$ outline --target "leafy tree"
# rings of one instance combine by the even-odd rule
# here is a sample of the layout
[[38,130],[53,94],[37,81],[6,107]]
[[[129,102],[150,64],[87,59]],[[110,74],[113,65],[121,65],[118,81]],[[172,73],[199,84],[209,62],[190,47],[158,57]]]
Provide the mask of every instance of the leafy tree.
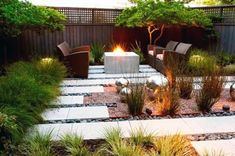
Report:
[[62,30],[64,27],[65,16],[57,11],[53,9],[51,9],[44,7],[39,6],[35,6],[30,3],[25,1],[13,0],[1,0],[0,3],[0,33],[1,37],[13,37],[17,36],[24,30],[30,28],[36,29],[47,28],[51,30]]
[[154,32],[159,31],[160,35],[154,40],[154,45],[159,40],[163,33],[164,29],[166,25],[185,25],[203,27],[208,27],[212,26],[212,24],[211,20],[206,14],[206,13],[201,10],[191,9],[187,8],[180,2],[164,2],[157,0],[139,0],[135,1],[136,5],[129,8],[124,9],[122,13],[116,18],[116,25],[118,26],[137,27],[146,27],[148,31],[149,35],[149,41],[151,45],[152,43],[152,36]]
[[221,0],[221,3],[224,4],[235,4],[235,0]]

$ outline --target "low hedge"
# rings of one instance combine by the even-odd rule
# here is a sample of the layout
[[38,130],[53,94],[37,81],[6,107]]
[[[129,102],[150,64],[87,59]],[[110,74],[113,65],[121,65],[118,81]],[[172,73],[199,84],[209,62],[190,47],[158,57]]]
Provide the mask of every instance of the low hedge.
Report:
[[13,64],[8,67],[6,76],[0,77],[0,154],[7,151],[9,152],[13,149],[12,146],[18,144],[29,128],[38,123],[42,120],[41,114],[49,105],[59,94],[59,85],[63,79],[66,75],[66,68],[60,62],[55,59],[50,59],[45,59],[37,60],[30,62],[23,62],[21,61]]

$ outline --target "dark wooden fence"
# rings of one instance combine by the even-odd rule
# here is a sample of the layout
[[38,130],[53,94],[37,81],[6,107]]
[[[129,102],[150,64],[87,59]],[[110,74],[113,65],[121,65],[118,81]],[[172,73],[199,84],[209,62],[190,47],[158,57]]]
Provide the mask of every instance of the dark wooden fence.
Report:
[[[112,34],[119,35],[119,33],[114,33],[116,27],[114,26],[115,18],[119,15],[122,10],[112,9],[105,9],[71,8],[54,8],[66,15],[67,19],[65,30],[60,32],[49,32],[48,30],[44,30],[39,33],[32,30],[28,30],[22,33],[22,35],[13,41],[11,41],[10,47],[13,48],[14,53],[18,53],[18,56],[22,56],[22,54],[28,55],[29,53],[33,53],[45,55],[54,55],[56,50],[56,45],[63,41],[67,41],[72,47],[85,44],[90,44],[93,42],[98,42],[102,44],[108,44],[113,41],[114,38],[118,38],[119,37]],[[235,5],[230,6],[206,7],[196,9],[202,9],[208,13],[215,15],[219,17],[215,22],[215,27],[218,33],[220,40],[217,47],[219,50],[223,50],[231,53],[235,53]],[[12,55],[9,52],[8,55]]]

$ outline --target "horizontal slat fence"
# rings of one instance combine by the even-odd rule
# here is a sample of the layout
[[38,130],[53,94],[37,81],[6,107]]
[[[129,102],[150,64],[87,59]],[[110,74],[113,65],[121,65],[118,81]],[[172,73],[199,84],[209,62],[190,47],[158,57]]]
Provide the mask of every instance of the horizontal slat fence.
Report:
[[[90,44],[93,42],[98,42],[102,44],[108,44],[113,41],[113,34],[115,19],[121,12],[123,10],[111,9],[100,9],[78,8],[54,8],[66,15],[67,19],[65,30],[60,32],[59,31],[51,32],[47,30],[43,30],[42,32],[38,33],[32,30],[28,30],[22,33],[22,34],[17,40],[17,49],[18,53],[24,53],[33,52],[38,54],[47,55],[51,55],[55,54],[56,45],[63,41],[67,41],[72,47],[85,44]],[[230,6],[206,7],[195,9],[202,9],[208,13],[212,13],[217,16],[221,17],[222,20],[215,22],[215,27],[220,37],[221,41],[218,45],[221,45],[221,49],[231,53],[235,53],[235,17],[235,5]]]

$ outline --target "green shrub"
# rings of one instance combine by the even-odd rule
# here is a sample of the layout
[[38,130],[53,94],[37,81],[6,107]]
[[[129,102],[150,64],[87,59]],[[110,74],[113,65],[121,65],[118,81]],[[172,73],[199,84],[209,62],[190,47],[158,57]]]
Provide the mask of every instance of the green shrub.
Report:
[[221,52],[222,53],[220,53],[216,55],[217,61],[218,64],[222,66],[230,65],[231,64],[235,63],[235,55]]
[[225,74],[228,75],[234,75],[235,73],[235,64],[229,64],[231,65],[226,65],[223,69]]
[[63,136],[61,141],[63,146],[66,148],[67,152],[68,152],[72,155],[70,156],[90,156],[90,152],[88,150],[84,145],[84,142],[82,137],[75,134],[73,135],[67,135]]
[[130,84],[129,86],[130,90],[130,94],[126,94],[126,101],[128,105],[129,113],[131,113],[133,115],[137,115],[141,114],[144,106],[145,94],[145,89],[144,85],[140,84]]
[[190,56],[188,63],[188,65],[191,70],[191,72],[197,75],[207,75],[215,71],[218,67],[216,62],[216,58],[214,56],[210,56],[209,54],[204,51],[196,49],[194,50],[193,50]]
[[104,63],[103,62],[103,60],[104,50],[105,46],[98,43],[93,43],[91,46],[91,52],[92,58],[93,58],[95,63],[100,64]]
[[64,65],[57,60],[56,59],[48,58],[44,58],[42,59],[36,60],[32,62],[26,62],[20,61],[13,64],[9,67],[7,69],[8,74],[11,75],[15,76],[18,75],[26,75],[30,77],[35,79],[38,82],[42,84],[51,85],[58,85],[63,79],[66,75],[66,69]]
[[[65,75],[65,67],[60,63],[56,60],[46,59],[32,62],[18,62],[14,64],[7,68],[7,75],[3,77],[0,77],[0,111],[1,115],[0,122],[0,127],[1,139],[5,138],[4,142],[1,141],[0,147],[5,151],[9,150],[12,151],[12,147],[20,143],[21,139],[30,127],[38,123],[42,120],[41,113],[49,106],[50,102],[56,98],[59,94],[59,84],[62,80]],[[41,155],[48,155],[45,153],[41,153]]]

